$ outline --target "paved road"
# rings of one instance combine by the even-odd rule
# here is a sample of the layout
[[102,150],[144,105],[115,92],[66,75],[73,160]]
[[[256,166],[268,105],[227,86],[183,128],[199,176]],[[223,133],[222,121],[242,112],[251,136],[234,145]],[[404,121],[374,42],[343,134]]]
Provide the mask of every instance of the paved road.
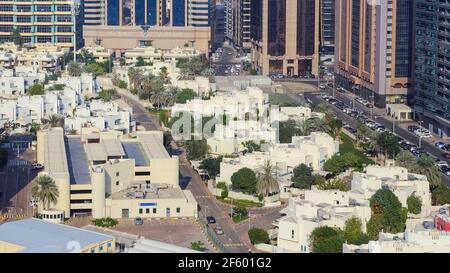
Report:
[[[408,130],[398,126],[394,128],[396,134],[405,139],[411,143],[418,145],[419,141],[417,137],[408,131]],[[356,120],[349,116],[344,113],[334,106],[330,104],[328,104],[338,118],[342,120],[354,128],[357,127]],[[434,145],[422,140],[422,147],[429,153],[444,160],[441,156],[442,151],[434,146]],[[384,126],[389,130],[392,131],[392,121],[388,117],[375,115],[374,118],[377,122]],[[304,96],[314,102],[325,102],[320,97],[318,93],[305,93]],[[442,174],[442,180],[450,186],[450,177]],[[366,114],[366,115],[370,116],[370,109],[361,109],[365,107],[360,104],[357,108],[363,110]],[[348,105],[348,101],[342,100],[343,102]],[[354,104],[358,105],[359,103]]]
[[[21,157],[28,146],[28,143],[22,142],[19,139],[19,144],[15,143],[14,148],[9,149],[9,157],[7,165],[0,173],[0,190],[1,194],[0,203],[0,211],[6,212],[17,215],[25,215],[29,216],[32,215],[32,207],[30,206],[31,196],[31,191],[32,183],[31,183],[37,174],[37,171],[31,169],[30,164],[27,160],[16,157],[17,153],[17,147],[19,147],[19,153]],[[14,142],[19,137],[12,137],[10,141]]]

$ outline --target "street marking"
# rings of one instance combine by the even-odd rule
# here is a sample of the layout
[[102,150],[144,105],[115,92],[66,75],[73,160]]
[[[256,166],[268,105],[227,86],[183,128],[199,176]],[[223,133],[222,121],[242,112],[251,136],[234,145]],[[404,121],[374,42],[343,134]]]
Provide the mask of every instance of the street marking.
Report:
[[13,159],[15,160],[9,160],[8,162],[8,166],[27,166],[28,164],[29,163],[25,160],[17,160]]
[[229,244],[222,244],[226,247],[236,247],[245,246],[244,244],[240,243],[231,243]]

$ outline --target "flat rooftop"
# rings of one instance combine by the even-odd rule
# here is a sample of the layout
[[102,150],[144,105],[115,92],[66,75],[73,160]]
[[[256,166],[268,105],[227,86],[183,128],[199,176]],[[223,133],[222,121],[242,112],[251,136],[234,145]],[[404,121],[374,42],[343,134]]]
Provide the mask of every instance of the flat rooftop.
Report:
[[132,188],[123,190],[119,192],[113,193],[111,196],[112,199],[180,199],[187,198],[183,192],[184,191],[177,187],[168,187],[164,185],[156,184],[151,185],[155,188],[145,189],[136,189]]
[[8,222],[0,225],[0,241],[3,241],[26,248],[19,252],[34,253],[67,253],[72,251],[72,248],[69,248],[69,243],[75,241],[79,243],[81,248],[83,248],[92,244],[112,240],[114,239],[114,237],[65,225],[58,224],[54,224],[38,219],[31,218],[23,220]]
[[141,142],[145,152],[146,152],[150,159],[155,158],[168,158],[170,157],[168,153],[163,145],[163,140],[161,135],[160,134],[152,133],[143,133],[137,132],[136,135],[137,135],[140,142]]
[[72,184],[87,184],[91,182],[90,176],[88,160],[84,150],[84,148],[80,137],[67,137],[65,139],[68,168],[69,168],[70,182]]
[[62,128],[51,128],[45,136],[44,145],[45,145],[44,152],[44,161],[45,170],[51,175],[55,177],[67,177],[69,173],[64,140],[64,133]]
[[135,166],[148,166],[150,161],[149,160],[147,156],[144,152],[143,148],[140,142],[130,141],[132,142],[122,142],[122,145],[125,152],[127,158],[131,158],[135,159]]

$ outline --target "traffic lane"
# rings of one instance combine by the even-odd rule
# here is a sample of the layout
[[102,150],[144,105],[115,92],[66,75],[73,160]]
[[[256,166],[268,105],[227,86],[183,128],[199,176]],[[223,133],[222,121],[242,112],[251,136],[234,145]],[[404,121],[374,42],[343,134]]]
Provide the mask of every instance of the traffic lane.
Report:
[[[341,111],[333,105],[327,103],[328,107],[333,110],[338,118],[342,120],[354,128],[357,126],[357,122],[352,118]],[[418,145],[418,138],[416,137],[408,131],[400,127],[395,127],[395,133],[404,139],[411,143]],[[422,140],[422,146],[428,153],[433,155],[440,159],[448,161],[449,160],[445,159],[440,155],[441,151],[432,144]],[[392,129],[392,122],[391,122],[383,117],[379,117],[375,118],[375,122],[376,121],[385,127],[389,130]],[[320,98],[317,94],[313,94],[307,93],[309,94],[304,94],[315,103],[325,101]],[[448,185],[450,185],[450,177],[447,176],[441,173],[441,177],[443,181]]]
[[[208,190],[205,184],[201,179],[191,167],[186,165],[180,165],[180,171],[183,177],[190,177],[190,181],[187,187],[192,193],[197,201],[200,208],[206,216],[213,216],[224,231],[224,235],[218,235],[219,240],[224,244],[238,244],[242,243],[239,238],[229,221],[228,216],[223,213],[212,198],[216,198],[209,194]],[[247,252],[248,247],[227,247],[233,252]]]

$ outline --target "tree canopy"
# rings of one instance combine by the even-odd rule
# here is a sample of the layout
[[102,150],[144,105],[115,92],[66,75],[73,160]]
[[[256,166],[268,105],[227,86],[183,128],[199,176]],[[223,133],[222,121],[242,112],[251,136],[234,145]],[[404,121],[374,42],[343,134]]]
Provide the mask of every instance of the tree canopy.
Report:
[[415,214],[419,214],[421,213],[422,201],[420,197],[413,194],[414,195],[410,195],[407,199],[408,212]]
[[232,185],[232,189],[235,190],[239,190],[243,192],[244,193],[251,194],[255,194],[256,192],[256,188],[257,180],[256,175],[254,171],[250,169],[245,167],[246,168],[242,168],[233,174],[231,178]]
[[312,173],[312,169],[304,164],[300,164],[300,165],[295,168],[294,167],[292,180],[293,182],[295,187],[303,189],[310,189],[312,184],[313,183],[315,179]]
[[44,88],[45,87],[41,84],[36,83],[31,86],[30,87],[28,92],[30,96],[37,95],[43,95],[45,93]]
[[188,88],[184,88],[186,89],[183,89],[179,92],[176,95],[176,103],[186,103],[186,101],[194,99],[197,94],[194,90]]
[[250,240],[253,245],[259,244],[262,243],[268,243],[269,241],[269,237],[267,231],[263,229],[257,228],[251,228],[250,230],[249,228],[248,235]]
[[214,179],[220,172],[220,164],[222,161],[222,156],[214,158],[213,157],[209,157],[201,161],[199,167],[204,170],[208,172],[209,176],[213,177]]
[[311,251],[314,253],[342,253],[342,245],[344,244],[345,240],[341,230],[334,228],[326,226],[322,226],[314,229],[309,238],[310,242]]
[[209,148],[205,139],[201,139],[203,140],[189,140],[185,141],[185,144],[189,160],[199,160],[203,159],[206,155],[208,151]]

